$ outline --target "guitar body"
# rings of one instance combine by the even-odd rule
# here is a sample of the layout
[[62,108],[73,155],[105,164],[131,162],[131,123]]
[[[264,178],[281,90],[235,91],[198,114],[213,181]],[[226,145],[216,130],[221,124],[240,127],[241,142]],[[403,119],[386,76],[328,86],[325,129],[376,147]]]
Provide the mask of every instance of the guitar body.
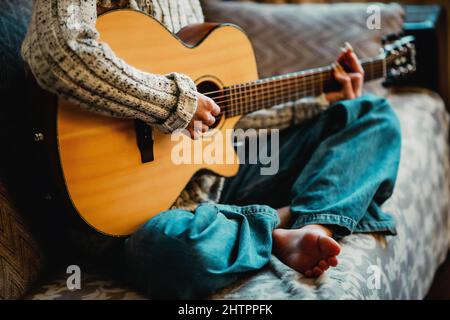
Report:
[[[192,176],[201,169],[207,169],[224,176],[231,176],[237,173],[239,166],[238,162],[223,164],[176,164],[171,160],[173,147],[180,141],[172,141],[170,136],[153,129],[153,161],[143,163],[137,144],[134,121],[101,116],[82,109],[61,98],[58,103],[57,114],[57,137],[59,158],[67,194],[75,210],[91,227],[107,235],[120,236],[131,234],[151,217],[162,211],[169,209]],[[109,45],[118,57],[138,69],[152,73],[163,74],[175,71],[189,75],[200,88],[205,83],[207,88],[220,89],[226,86],[251,81],[258,78],[256,64],[252,47],[246,35],[237,27],[230,25],[199,24],[184,28],[177,36],[172,35],[156,20],[142,13],[130,10],[116,10],[99,17],[97,24],[101,40]],[[223,152],[234,154],[230,131],[240,117],[222,118],[218,125],[206,134],[210,136],[221,134],[227,147]],[[204,148],[210,142],[201,140]]]

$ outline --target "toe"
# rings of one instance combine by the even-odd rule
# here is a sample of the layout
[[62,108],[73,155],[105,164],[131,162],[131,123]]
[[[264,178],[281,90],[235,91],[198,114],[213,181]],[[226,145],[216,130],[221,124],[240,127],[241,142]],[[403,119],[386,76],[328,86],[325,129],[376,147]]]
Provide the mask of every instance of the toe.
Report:
[[307,270],[304,274],[305,276],[309,278],[313,277],[313,273],[312,270]]
[[333,256],[335,257],[331,257],[327,259],[328,264],[333,267],[336,267],[338,263],[338,261],[337,257]]
[[314,267],[312,273],[313,271],[314,276],[318,277],[319,276],[323,273],[322,269],[321,269],[318,267]]
[[340,253],[340,246],[333,238],[326,236],[320,236],[319,240],[318,238],[318,243],[320,251],[325,255],[329,257],[336,256]]
[[329,268],[329,264],[324,260],[321,260],[318,265],[320,269],[322,269],[324,271],[328,269]]

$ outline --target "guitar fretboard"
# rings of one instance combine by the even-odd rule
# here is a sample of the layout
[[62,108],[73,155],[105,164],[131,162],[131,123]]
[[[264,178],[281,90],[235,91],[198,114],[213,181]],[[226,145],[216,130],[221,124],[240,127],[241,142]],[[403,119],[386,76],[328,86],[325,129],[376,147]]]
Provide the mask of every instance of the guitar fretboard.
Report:
[[[338,87],[333,75],[333,70],[331,65],[325,67],[317,68],[258,80],[246,83],[229,86],[223,89],[218,96],[212,97],[221,108],[227,117],[246,114],[260,109],[269,108],[279,104],[300,99],[309,96],[317,96],[324,92],[328,92]],[[365,72],[365,82],[386,76],[386,61],[384,55],[360,61]]]

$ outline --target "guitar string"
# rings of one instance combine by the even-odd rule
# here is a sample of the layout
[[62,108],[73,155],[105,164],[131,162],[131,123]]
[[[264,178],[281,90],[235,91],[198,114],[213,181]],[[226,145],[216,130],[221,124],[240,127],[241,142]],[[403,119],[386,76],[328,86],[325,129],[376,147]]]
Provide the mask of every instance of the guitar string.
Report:
[[[263,99],[268,99],[264,96],[269,95],[284,93],[285,90],[295,89],[294,97],[303,92],[298,92],[298,82],[303,80],[303,91],[306,92],[312,91],[315,95],[316,88],[313,84],[319,84],[322,86],[331,79],[322,79],[326,73],[329,76],[328,72],[331,70],[327,70],[327,72],[316,73],[301,77],[287,79],[289,78],[284,77],[278,80],[284,82],[289,81],[288,86],[282,84],[267,86],[268,84],[254,83],[250,86],[246,86],[243,92],[238,91],[242,90],[241,86],[233,87],[234,91],[236,91],[229,95],[221,96],[222,97],[232,97],[232,99],[219,100],[217,103],[228,103],[237,101],[248,104],[250,101],[250,108],[254,104],[262,99],[256,99],[249,100],[249,93],[257,92],[263,95]],[[368,73],[372,75],[367,77],[369,81],[373,78],[378,78],[385,74],[384,65],[386,64],[381,60],[374,60]],[[283,97],[275,97],[268,101],[278,101],[283,102]],[[311,81],[306,81],[306,78],[312,76],[316,78]],[[238,107],[234,105],[230,105],[228,106],[223,106],[224,109],[228,107]],[[373,69],[380,63],[382,68]],[[320,76],[319,80],[316,76]],[[292,84],[292,80],[296,81]],[[210,97],[214,99],[218,97]],[[240,97],[237,97],[238,93]]]
[[[289,81],[296,78],[299,79],[322,74],[322,73],[331,71],[330,66],[326,66],[328,67],[324,67],[311,70],[292,73],[280,76],[275,76],[270,78],[262,79],[247,83],[234,85],[227,87],[223,89],[203,93],[203,94],[224,93],[228,91],[252,87],[258,85],[275,84],[278,82]],[[390,56],[385,58],[373,57],[375,58],[366,59],[362,62],[363,66],[367,69],[373,69],[375,64],[381,64],[381,68],[385,68],[387,63],[391,63],[393,59],[399,58],[396,56]]]
[[287,75],[281,75],[257,80],[246,83],[233,85],[221,90],[217,90],[204,93],[205,94],[210,94],[222,92],[229,91],[235,87],[241,86],[246,87],[250,87],[256,85],[268,84],[280,82],[284,81],[291,78],[303,78],[308,77],[314,75],[318,75],[324,71],[324,70],[329,71],[333,69],[329,66],[326,67],[315,69],[286,74]]
[[[375,79],[381,78],[385,76],[387,71],[386,68],[387,63],[389,63],[393,60],[399,58],[398,56],[391,56],[384,59],[377,59],[373,58],[372,63],[368,64],[366,72],[371,77],[367,77],[369,81]],[[260,109],[261,107],[257,105],[255,107],[255,103],[258,103],[262,99],[253,99],[255,100],[245,101],[245,105],[229,105],[230,109],[224,110],[225,115],[228,111],[237,113],[235,114],[240,114]],[[264,99],[268,107],[274,106],[277,103],[282,103],[286,99],[283,97],[275,97],[270,99],[266,99],[263,95],[263,99]],[[309,74],[308,76],[315,75],[319,75],[322,79],[324,72],[318,72],[320,73]],[[293,79],[288,79],[284,76],[282,76],[281,81],[291,80]],[[308,90],[302,90],[304,91],[308,91],[312,88],[314,93],[316,87],[308,87]],[[294,96],[300,95],[296,86],[296,92],[294,92]],[[322,85],[322,92],[323,88],[324,81],[320,81],[319,80],[319,84]],[[376,68],[378,63],[382,63],[381,68]],[[243,99],[247,98],[252,96],[247,95],[242,98]],[[305,77],[299,78],[296,79],[304,80]],[[288,86],[287,88],[289,93],[290,88],[293,88]],[[267,92],[262,92],[264,96]],[[331,79],[326,79],[325,81],[329,81]],[[258,92],[260,88],[256,88]],[[241,97],[236,100],[241,100]],[[310,85],[313,82],[309,82]],[[231,102],[234,100],[228,100]]]
[[[318,86],[316,85],[327,85],[333,78],[322,79],[323,77],[323,73],[320,80],[316,78],[311,81],[305,81],[305,79],[289,79],[289,83],[276,86],[270,86],[247,88],[245,91],[239,92],[240,88],[236,88],[235,91],[228,95],[219,96],[226,99],[217,100],[217,97],[211,96],[212,99],[218,104],[228,103],[237,101],[244,102],[252,102],[259,99],[254,99],[249,95],[253,93],[261,94],[263,99],[267,95],[274,95],[288,93],[292,90],[295,90],[294,94],[312,91],[315,95],[316,91],[322,91],[321,89],[317,90]],[[384,74],[384,71],[380,69],[372,72],[368,72],[368,76],[366,77],[369,81],[375,78],[377,78]],[[292,84],[292,80],[296,81]],[[223,108],[227,108],[226,104]]]
[[[218,97],[210,96],[216,103],[232,102],[243,98],[247,95],[260,92],[274,94],[268,91],[274,91],[280,89],[298,89],[299,85],[309,89],[314,85],[320,84],[333,78],[331,76],[330,71],[329,71],[318,74],[311,74],[307,76],[294,78],[284,78],[277,81],[280,83],[274,84],[273,82],[267,83],[256,83],[249,86],[237,85],[238,86],[228,87],[224,91],[230,91],[232,92]],[[368,81],[372,79],[374,74],[384,73],[383,63],[381,67],[374,70],[374,65],[368,73]],[[219,98],[226,98],[221,100],[216,100]],[[326,74],[327,79],[323,79]],[[306,79],[309,77],[313,79]],[[227,99],[231,97],[231,100]],[[237,97],[239,94],[240,98]]]
[[[274,83],[279,81],[283,81],[290,77],[293,78],[300,78],[309,76],[313,75],[317,75],[321,73],[325,70],[326,71],[331,71],[333,67],[329,66],[323,67],[310,70],[291,73],[285,75],[256,80],[251,82],[230,86],[225,88],[225,89],[206,92],[202,94],[212,94],[222,92],[222,93],[228,91],[232,90],[233,86],[251,86],[260,84],[264,84],[264,81],[268,81],[265,83]],[[383,64],[385,62],[382,60],[386,60],[386,62],[390,62],[392,58],[397,58],[389,56],[384,58],[376,57],[362,60],[361,63],[362,65],[367,64],[367,65],[377,63]]]
[[[261,95],[254,98],[249,99],[249,97],[240,98],[229,100],[228,103],[236,101],[241,104],[229,104],[221,107],[225,113],[231,113],[238,114],[253,111],[256,109],[262,109],[262,106],[271,107],[278,104],[285,102],[289,100],[296,100],[302,97],[311,96],[315,96],[317,91],[322,92],[315,87],[315,86],[311,86],[306,89],[301,90],[297,90],[291,93],[291,90],[285,91],[270,92],[269,94],[275,97],[268,97],[268,93],[261,94]],[[380,72],[380,77],[382,74]]]
[[[319,85],[325,85],[334,80],[333,78],[330,77],[322,79],[315,79],[312,81],[299,81],[291,82],[285,85],[273,86],[257,87],[251,88],[241,92],[235,92],[228,95],[224,95],[219,97],[220,98],[212,96],[211,97],[217,104],[231,102],[242,99],[247,99],[248,100],[253,98],[250,94],[274,95],[275,94],[288,92],[291,90],[295,90],[299,92],[306,91],[315,91]],[[374,78],[375,75],[382,74],[382,70],[379,70],[372,73],[367,77],[368,81]],[[322,91],[320,88],[318,91]],[[233,99],[227,99],[231,97]]]
[[240,101],[240,99],[237,99],[238,102],[242,103],[238,105],[230,105],[222,107],[223,112],[229,116],[232,115],[244,114],[260,109],[269,108],[282,103],[290,100],[294,101],[307,96],[315,96],[316,93],[313,87],[309,90],[305,90],[301,92],[300,91],[294,92],[284,96],[277,96],[269,99],[264,96],[260,97],[260,99],[255,99],[244,101]]
[[[253,111],[255,106],[259,109],[261,108],[261,101],[265,101],[265,104],[271,104],[266,107],[274,106],[277,103],[281,103],[288,99],[292,100],[292,96],[299,98],[303,96],[308,96],[310,91],[314,96],[317,87],[312,86],[308,86],[307,91],[305,86],[301,92],[296,87],[296,91],[286,97],[287,96],[280,96],[279,97],[279,93],[285,93],[285,90],[281,91],[280,90],[273,92],[268,92],[270,95],[278,94],[278,96],[268,99],[266,98],[267,92],[265,92],[264,92],[260,99],[255,99],[249,100],[249,96],[241,98],[233,99],[224,102],[233,102],[237,101],[241,103],[241,105],[235,105],[235,104],[221,107],[225,113],[237,112],[237,114],[249,111]],[[381,70],[378,70],[378,72],[373,72],[374,78],[378,78],[380,77],[385,73]],[[329,79],[324,81],[329,81]],[[290,91],[288,89],[288,94]]]
[[[212,93],[225,92],[235,90],[246,90],[248,93],[252,88],[256,88],[264,86],[269,86],[272,88],[276,88],[282,86],[284,86],[283,82],[289,82],[288,85],[294,81],[296,83],[299,81],[305,81],[305,83],[309,84],[311,79],[307,80],[308,77],[322,77],[326,74],[329,78],[331,70],[327,70],[319,73],[313,73],[299,77],[289,76],[291,77],[281,76],[280,75],[280,79],[274,80],[269,81],[265,83],[261,82],[256,82],[249,84],[240,84],[227,87],[222,90],[212,91]],[[366,70],[367,74],[374,72],[383,71],[384,67],[384,63],[381,61],[376,61],[370,67],[371,70]],[[225,95],[214,97],[215,99],[225,97],[232,95],[233,94],[225,94]],[[202,93],[208,96],[211,92]],[[376,67],[377,68],[381,67],[381,71],[380,69],[372,70]],[[319,79],[312,79],[313,82]]]
[[[320,80],[315,76],[323,77],[318,74],[314,75],[309,75],[305,77],[300,78],[296,77],[288,78],[283,79],[283,82],[274,84],[272,82],[268,83],[260,83],[249,86],[244,88],[237,85],[234,88],[233,86],[234,90],[244,90],[251,93],[250,89],[256,89],[255,91],[268,89],[269,90],[280,88],[284,88],[293,86],[297,86],[297,84],[303,84],[307,85],[320,83]],[[214,96],[210,97],[216,101],[216,99],[229,97],[230,96],[235,95],[235,93],[226,94],[221,96]],[[307,77],[315,77],[317,78],[311,79],[307,79]],[[288,83],[282,83],[286,81]]]
[[[313,83],[317,84],[318,83],[323,87],[325,81],[329,79],[322,79],[325,74],[332,70],[327,70],[327,72],[311,73],[302,77],[292,78],[288,78],[284,76],[276,80],[282,84],[272,85],[274,81],[270,83],[252,83],[249,87],[249,85],[244,86],[240,85],[231,87],[221,91],[233,90],[231,94],[222,96],[227,99],[217,101],[219,103],[228,103],[229,105],[227,106],[222,106],[223,109],[230,108],[236,108],[236,112],[239,111],[240,106],[230,105],[229,103],[236,101],[250,103],[250,107],[253,107],[253,104],[257,103],[262,99],[253,99],[253,101],[240,101],[243,100],[249,100],[249,93],[257,92],[258,94],[261,90],[264,99],[268,99],[264,96],[271,95],[282,92],[286,90],[290,91],[292,89],[298,90],[298,82],[303,80],[303,91],[307,92],[312,91],[314,96],[316,90],[313,86]],[[373,58],[370,66],[371,76],[367,77],[369,81],[373,78],[378,78],[385,75],[385,71],[386,59],[381,59]],[[283,102],[283,97],[276,97],[268,101]],[[320,80],[314,79],[306,81],[306,77],[319,76]],[[274,92],[274,89],[278,89],[281,87],[283,91]],[[389,61],[397,57],[392,56],[387,59]],[[289,82],[288,86],[282,83],[284,82]],[[381,69],[379,65],[377,65],[381,63]],[[214,99],[218,97],[210,97]],[[231,96],[231,100],[227,98]],[[291,83],[293,79],[295,82]],[[243,95],[245,92],[247,96]]]
[[[283,99],[283,95],[303,95],[307,96],[309,92],[315,94],[317,90],[320,81],[315,82],[311,82],[300,86],[294,84],[273,89],[274,88],[263,88],[259,90],[257,89],[249,93],[253,93],[256,95],[251,96],[246,91],[244,95],[235,96],[231,95],[231,99],[227,99],[223,100],[215,101],[218,105],[225,104],[224,107],[225,109],[228,105],[227,104],[238,101],[242,103],[253,102],[261,100],[256,98],[277,100],[278,99]],[[331,80],[326,80],[324,81],[328,82]]]

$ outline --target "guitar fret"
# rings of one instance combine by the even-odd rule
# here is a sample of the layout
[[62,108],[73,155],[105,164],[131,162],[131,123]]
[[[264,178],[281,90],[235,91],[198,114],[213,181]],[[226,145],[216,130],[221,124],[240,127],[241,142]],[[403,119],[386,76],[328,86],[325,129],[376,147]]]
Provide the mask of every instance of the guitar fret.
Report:
[[232,93],[231,97],[232,97],[231,103],[232,101],[231,110],[231,111],[233,115],[236,111],[237,113],[237,108],[235,102],[235,101],[237,97],[236,93],[235,86],[232,86]]
[[[229,87],[231,94],[231,103],[229,103],[229,115],[235,115],[244,114],[290,101],[294,101],[306,96],[315,96],[324,92],[334,84],[333,68],[330,64],[329,66],[296,72],[258,80],[242,84],[237,84]],[[366,74],[366,79],[369,80],[386,75],[386,67],[387,61],[381,56],[362,60],[362,64]]]
[[[291,96],[291,87],[288,87],[287,96]],[[294,87],[293,85],[294,89],[293,89],[294,91],[294,95],[296,90],[296,82],[294,82]],[[286,74],[284,77],[284,80],[288,80],[288,76]]]
[[238,96],[238,102],[237,102],[239,107],[244,108],[244,112],[245,110],[245,109],[242,99],[242,95],[241,90],[242,86],[240,83],[237,88]]
[[306,94],[306,87],[305,78],[302,77],[301,80],[302,85],[303,89],[302,88],[303,94]]
[[237,110],[236,104],[237,98],[235,86],[231,86],[232,90],[231,101],[231,112],[230,116],[232,116]]
[[263,88],[263,93],[264,91],[263,97],[264,101],[269,99],[270,95],[269,90],[268,90],[266,85],[264,85]]
[[[249,112],[249,108],[248,93],[249,91],[243,89],[246,89],[243,85],[243,87],[241,87],[242,97],[244,110],[245,110],[247,114]],[[250,87],[251,89],[251,84]]]

